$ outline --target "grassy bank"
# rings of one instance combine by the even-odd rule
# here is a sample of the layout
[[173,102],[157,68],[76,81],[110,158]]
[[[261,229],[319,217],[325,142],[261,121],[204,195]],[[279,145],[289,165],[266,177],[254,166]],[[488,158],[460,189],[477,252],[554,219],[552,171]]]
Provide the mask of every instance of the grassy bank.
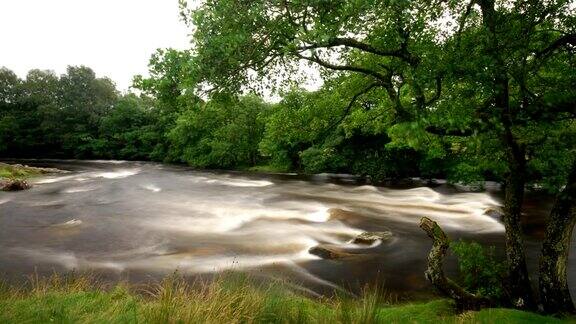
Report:
[[340,297],[313,299],[296,294],[278,284],[254,284],[243,278],[221,279],[208,283],[190,285],[179,279],[172,277],[157,285],[133,286],[122,284],[107,286],[98,283],[85,276],[76,276],[65,278],[54,276],[48,279],[34,280],[25,288],[16,288],[5,285],[0,289],[0,323],[87,323],[246,323],[406,323],[562,323],[557,319],[514,310],[502,309],[488,309],[477,312],[455,313],[450,302],[446,300],[436,300],[424,303],[406,304],[391,304],[385,294],[368,291],[360,298]]
[[28,167],[20,165],[13,165],[4,163],[0,163],[0,178],[15,180],[18,179],[20,180],[39,175],[42,173],[39,169],[35,168]]

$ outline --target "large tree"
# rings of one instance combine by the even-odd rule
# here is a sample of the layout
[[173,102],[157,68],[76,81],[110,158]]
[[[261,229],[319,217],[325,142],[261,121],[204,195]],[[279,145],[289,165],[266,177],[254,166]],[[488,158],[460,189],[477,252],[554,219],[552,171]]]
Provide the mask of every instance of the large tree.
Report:
[[[497,1],[493,0],[439,1],[368,0],[364,1],[292,0],[258,0],[254,1],[208,0],[199,8],[190,12],[182,2],[182,13],[194,26],[194,63],[203,85],[217,89],[237,90],[259,77],[284,77],[298,67],[298,62],[308,62],[333,73],[359,75],[365,82],[351,99],[355,101],[364,94],[381,88],[385,94],[380,99],[391,108],[386,112],[394,119],[389,135],[398,140],[410,136],[463,137],[465,145],[475,145],[477,153],[485,152],[489,145],[493,160],[500,158],[505,191],[504,218],[511,302],[517,307],[536,309],[535,297],[527,270],[520,221],[524,191],[529,181],[550,183],[546,169],[537,167],[550,151],[559,155],[546,161],[558,166],[552,187],[558,191],[563,188],[549,222],[542,257],[540,295],[544,308],[550,312],[575,312],[567,289],[565,265],[574,218],[573,184],[567,182],[575,157],[574,146],[576,79],[573,51],[576,41],[576,22],[574,1]],[[566,138],[563,144],[557,138]]]

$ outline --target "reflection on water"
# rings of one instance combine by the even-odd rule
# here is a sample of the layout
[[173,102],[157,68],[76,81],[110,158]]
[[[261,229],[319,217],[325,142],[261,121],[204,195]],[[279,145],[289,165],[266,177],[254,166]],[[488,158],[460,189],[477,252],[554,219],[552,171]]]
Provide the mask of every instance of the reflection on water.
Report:
[[[438,221],[453,237],[467,237],[494,244],[502,244],[503,226],[499,221],[483,213],[489,208],[497,208],[499,202],[488,193],[453,192],[444,186],[433,189],[425,187],[396,189],[368,186],[339,185],[320,181],[306,181],[294,176],[263,176],[202,172],[150,163],[91,161],[66,162],[60,161],[50,165],[74,171],[63,175],[50,176],[36,180],[34,188],[28,192],[0,193],[0,271],[13,277],[32,271],[36,266],[40,271],[93,270],[114,274],[132,274],[136,277],[161,276],[178,269],[181,273],[193,275],[211,273],[228,269],[242,270],[269,277],[287,279],[318,292],[337,287],[351,288],[377,278],[383,278],[393,290],[417,290],[427,286],[422,274],[430,242],[416,224],[423,215]],[[320,244],[329,244],[358,257],[342,260],[325,260],[309,253],[308,249]],[[363,231],[392,231],[393,239],[370,245],[352,245],[351,240]]]

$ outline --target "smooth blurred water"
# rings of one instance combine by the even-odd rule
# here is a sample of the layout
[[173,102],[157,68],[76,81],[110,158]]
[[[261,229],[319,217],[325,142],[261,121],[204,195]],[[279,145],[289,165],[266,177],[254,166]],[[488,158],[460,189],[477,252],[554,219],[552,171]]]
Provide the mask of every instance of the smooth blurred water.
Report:
[[[393,292],[416,292],[429,288],[422,274],[431,242],[418,227],[419,218],[426,216],[436,220],[453,239],[462,237],[502,247],[504,229],[500,221],[483,213],[499,205],[498,192],[462,192],[448,186],[427,187],[389,188],[350,184],[354,178],[336,177],[337,184],[327,175],[309,177],[194,171],[188,168],[151,163],[112,161],[30,161],[26,163],[58,167],[72,172],[37,179],[30,191],[0,194],[0,273],[13,280],[35,271],[45,273],[53,271],[88,270],[102,273],[111,278],[127,278],[137,281],[159,278],[176,270],[191,277],[229,270],[243,271],[265,278],[287,280],[313,293],[323,293],[341,288],[354,291],[367,282],[379,280]],[[353,238],[364,231],[378,231],[391,230],[394,236],[391,240],[368,246],[349,243]],[[308,249],[319,244],[328,244],[355,256],[339,260],[325,260],[309,253]],[[537,238],[529,246],[531,260],[537,259]],[[449,273],[454,273],[454,262],[450,257],[447,267]]]

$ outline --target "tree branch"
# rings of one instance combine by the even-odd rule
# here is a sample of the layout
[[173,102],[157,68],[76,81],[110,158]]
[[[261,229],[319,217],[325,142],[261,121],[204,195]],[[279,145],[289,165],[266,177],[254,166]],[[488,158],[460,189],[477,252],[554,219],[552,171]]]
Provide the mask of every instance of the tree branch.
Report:
[[547,47],[540,51],[536,54],[536,58],[539,59],[547,56],[553,52],[557,49],[563,46],[569,45],[576,46],[576,34],[571,33],[573,34],[567,34],[559,38]]
[[320,137],[324,137],[328,135],[333,128],[339,124],[346,118],[355,102],[359,99],[358,98],[375,88],[378,87],[382,86],[382,84],[376,82],[371,84],[370,85],[354,95],[347,106],[345,110],[338,120],[329,125]]
[[426,217],[422,217],[419,227],[434,241],[428,259],[428,266],[424,276],[442,293],[455,300],[457,307],[462,310],[479,309],[490,305],[490,300],[486,298],[474,295],[468,292],[456,283],[445,276],[442,267],[444,258],[449,247],[449,240],[447,236],[437,223]]
[[437,101],[440,97],[441,96],[442,84],[442,80],[441,76],[437,76],[436,79],[436,88],[434,96],[429,99],[426,103],[426,106],[428,106],[432,104]]
[[468,18],[472,10],[472,7],[476,4],[476,0],[471,0],[466,7],[464,14],[460,17],[459,22],[459,27],[456,33],[456,37],[457,47],[460,47],[460,37],[464,28],[466,21]]
[[321,48],[326,48],[340,46],[345,46],[355,48],[370,53],[381,56],[390,57],[395,57],[405,59],[401,49],[391,50],[383,50],[375,47],[369,44],[361,42],[352,38],[341,38],[337,37],[331,39],[324,43],[316,43],[304,46],[298,47],[297,50],[307,50]]
[[382,74],[376,71],[361,67],[356,66],[344,65],[337,65],[321,60],[317,55],[309,56],[305,56],[298,52],[295,52],[294,55],[301,59],[307,60],[315,63],[321,66],[332,70],[341,71],[347,71],[356,72],[371,76],[375,78],[384,84],[388,84],[389,80]]

